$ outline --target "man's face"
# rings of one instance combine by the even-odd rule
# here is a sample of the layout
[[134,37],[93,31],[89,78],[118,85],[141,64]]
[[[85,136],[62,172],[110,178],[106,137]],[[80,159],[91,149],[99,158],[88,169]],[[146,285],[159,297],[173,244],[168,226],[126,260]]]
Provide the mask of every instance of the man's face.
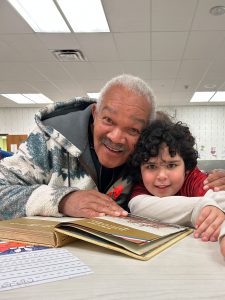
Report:
[[151,108],[148,101],[143,97],[120,86],[114,86],[106,93],[98,111],[95,104],[92,111],[94,122],[94,127],[93,131],[94,147],[100,163],[107,168],[114,168],[124,164],[132,153],[141,132],[148,123]]

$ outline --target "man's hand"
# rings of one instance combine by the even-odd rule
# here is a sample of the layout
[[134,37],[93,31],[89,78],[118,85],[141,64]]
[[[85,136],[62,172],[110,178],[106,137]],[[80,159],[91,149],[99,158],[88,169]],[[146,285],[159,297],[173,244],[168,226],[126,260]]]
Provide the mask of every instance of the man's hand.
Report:
[[204,189],[207,190],[211,188],[215,191],[225,190],[225,170],[223,169],[217,169],[210,171],[208,176],[206,180],[204,182]]
[[116,217],[121,216],[126,216],[129,214],[113,201],[110,197],[95,190],[90,190],[88,191],[79,191],[73,192],[64,197],[61,201],[59,205],[59,212],[65,215],[73,217],[88,217],[86,218],[105,216],[105,215],[116,216]]
[[203,242],[204,241],[211,241],[213,242],[218,240],[218,238],[220,231],[221,225],[225,219],[225,215],[222,210],[216,207],[212,206],[205,206],[201,211],[196,221],[196,226],[195,224],[196,229],[194,233],[194,237],[197,238],[201,238]]

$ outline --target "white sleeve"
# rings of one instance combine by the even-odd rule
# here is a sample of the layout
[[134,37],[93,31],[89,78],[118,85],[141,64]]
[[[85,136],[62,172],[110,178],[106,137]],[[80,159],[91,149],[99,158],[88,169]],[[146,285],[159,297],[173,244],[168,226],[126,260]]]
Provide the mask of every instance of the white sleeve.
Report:
[[129,208],[132,214],[134,214],[157,219],[161,221],[194,227],[197,218],[202,208],[206,206],[211,205],[215,206],[222,210],[225,210],[225,191],[215,192],[210,190],[202,197],[196,197],[174,196],[164,197],[162,198],[154,196],[146,195],[140,195],[135,197],[130,200],[129,204]]

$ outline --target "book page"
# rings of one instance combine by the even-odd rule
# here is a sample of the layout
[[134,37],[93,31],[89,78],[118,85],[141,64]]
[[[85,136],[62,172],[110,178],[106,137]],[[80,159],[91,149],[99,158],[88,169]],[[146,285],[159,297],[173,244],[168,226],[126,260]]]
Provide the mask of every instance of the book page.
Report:
[[166,223],[161,222],[153,219],[140,217],[141,216],[131,215],[131,214],[127,216],[129,217],[115,217],[107,216],[97,218],[117,223],[118,224],[126,226],[149,233],[159,236],[164,236],[172,234],[177,232],[182,231],[186,228],[184,227],[179,225]]

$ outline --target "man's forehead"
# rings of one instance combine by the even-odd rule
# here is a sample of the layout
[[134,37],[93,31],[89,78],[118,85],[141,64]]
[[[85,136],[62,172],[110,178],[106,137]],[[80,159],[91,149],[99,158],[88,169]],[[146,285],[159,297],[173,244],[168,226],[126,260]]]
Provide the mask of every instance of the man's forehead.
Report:
[[[144,126],[146,126],[148,121],[148,117],[146,115],[146,118],[139,116],[137,115],[139,114],[133,114],[133,113],[129,115],[126,115],[126,119],[127,118],[132,121],[137,123],[141,123]],[[106,104],[104,105],[103,103],[101,110],[103,113],[106,112],[107,112],[113,115],[117,115],[120,111],[120,110],[116,108],[118,107],[109,106],[111,105]]]

